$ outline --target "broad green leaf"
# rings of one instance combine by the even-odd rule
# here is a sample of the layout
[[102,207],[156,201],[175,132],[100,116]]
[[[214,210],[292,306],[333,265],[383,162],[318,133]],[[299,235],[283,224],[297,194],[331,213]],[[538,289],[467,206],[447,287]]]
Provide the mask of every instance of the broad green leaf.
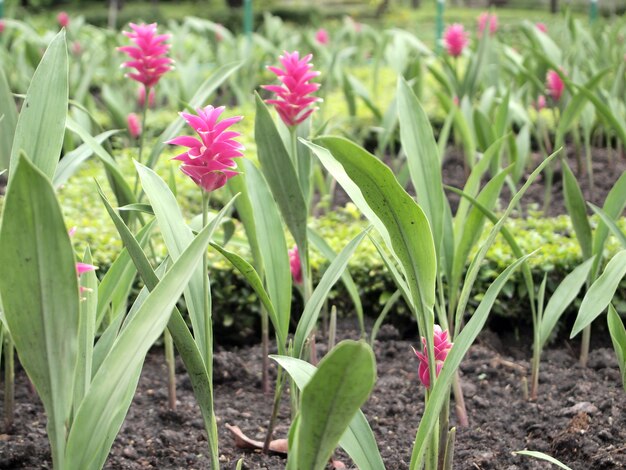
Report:
[[42,400],[46,411],[54,464],[60,468],[64,467],[65,425],[70,415],[75,367],[77,358],[77,339],[79,324],[79,296],[74,254],[60,208],[50,181],[45,174],[25,157],[19,156],[12,168],[12,175],[5,200],[0,238],[0,265],[11,268],[11,275],[0,276],[0,289],[5,317],[22,364]]
[[[81,164],[89,158],[95,152],[88,144],[84,143],[74,150],[64,155],[57,167],[54,175],[53,182],[54,187],[58,188],[67,182],[68,179],[80,168]],[[120,132],[119,130],[111,130],[102,133],[94,137],[95,141],[100,144],[110,137]]]
[[[195,396],[203,416],[206,430],[214,424],[212,418],[213,412],[212,386],[209,376],[209,371],[207,366],[193,336],[178,309],[174,307],[168,326],[170,332],[180,355],[188,372]],[[123,241],[125,246],[145,285],[150,290],[154,289],[159,281],[159,272],[154,271],[138,240],[134,237],[119,215],[113,209],[100,189],[99,194]],[[210,230],[213,233],[232,204],[232,199],[209,224]],[[209,441],[209,445],[218,445]]]
[[360,243],[367,234],[368,229],[366,229],[349,242],[331,263],[325,272],[312,294],[305,307],[302,315],[298,323],[294,337],[294,357],[300,358],[303,353],[305,342],[311,332],[316,324],[322,307],[331,289],[344,272],[351,257]]
[[487,290],[481,302],[467,324],[455,338],[453,347],[448,354],[440,373],[436,380],[432,389],[418,428],[411,458],[410,469],[415,470],[421,468],[425,451],[432,433],[435,429],[441,409],[449,393],[449,389],[454,375],[465,355],[483,327],[494,303],[500,291],[504,286],[515,269],[527,259],[529,255],[517,260],[503,271],[490,286]]
[[566,161],[563,158],[562,163],[563,178],[564,182],[563,187],[565,202],[566,207],[571,219],[574,230],[582,251],[584,259],[589,259],[592,255],[592,236],[583,196],[577,181]]
[[594,319],[604,311],[612,300],[619,284],[622,279],[626,274],[626,250],[621,250],[609,261],[604,271],[594,282],[590,287],[582,301],[579,311],[570,336],[571,339],[578,334],[585,327],[591,324]]
[[3,69],[0,67],[0,171],[8,169],[11,158],[11,150],[18,118],[17,108]]
[[[365,335],[364,316],[363,309],[358,289],[352,278],[348,269],[346,269],[342,275],[341,279],[354,305],[357,316],[362,334]],[[322,254],[330,263],[335,259],[337,255],[331,246],[316,232],[312,229],[308,228],[308,237],[311,242]]]
[[48,178],[52,178],[59,160],[63,142],[66,116],[68,111],[68,62],[65,35],[65,31],[61,30],[55,37],[44,54],[32,78],[18,118],[11,154],[11,167],[15,167],[20,153],[24,152],[32,161]]
[[278,347],[281,352],[284,348],[286,343],[286,338],[281,327],[277,313],[271,300],[264,288],[261,280],[258,274],[252,265],[251,265],[244,259],[235,253],[229,251],[214,243],[210,245],[223,256],[244,276],[259,298],[262,304],[266,309],[274,327],[277,332],[278,340]]
[[589,207],[597,214],[606,225],[614,236],[618,239],[624,249],[626,249],[626,235],[622,231],[617,225],[614,219],[608,216],[603,210],[596,206],[588,202]]
[[439,254],[443,230],[444,194],[442,185],[441,162],[437,146],[429,119],[421,104],[405,80],[400,77],[397,84],[398,114],[402,147],[406,155],[412,182],[417,194],[417,199],[429,221],[437,252]]
[[545,345],[554,327],[565,310],[577,296],[580,290],[586,281],[592,266],[592,259],[589,259],[574,269],[571,273],[566,276],[556,289],[549,300],[542,317],[540,327],[540,344],[542,348]]
[[251,161],[243,160],[246,181],[246,185],[252,210],[256,240],[258,241],[259,253],[262,259],[256,261],[261,263],[261,274],[267,287],[267,292],[276,310],[276,319],[278,323],[273,325],[280,330],[280,336],[284,341],[287,337],[290,319],[292,295],[292,278],[286,240],[278,208],[265,179],[256,166]]
[[[204,106],[210,96],[235,72],[241,67],[242,62],[232,62],[224,65],[219,68],[203,82],[189,102],[189,107],[193,109]],[[156,140],[147,161],[147,167],[153,168],[165,147],[165,143],[178,135],[185,123],[183,117],[177,117],[163,132]]]
[[[374,435],[364,414],[359,409],[353,418],[339,441],[339,446],[343,448],[360,470],[384,470],[385,468]],[[316,372],[317,368],[308,362],[295,358],[287,356],[283,356],[271,355],[270,358],[277,362],[280,366],[286,370],[294,381],[300,390],[304,389]]]
[[484,151],[496,140],[496,135],[494,130],[488,117],[478,109],[474,110],[473,118],[475,129],[476,138],[479,149]]
[[390,169],[375,157],[357,145],[343,138],[331,137],[323,137],[315,140],[318,145],[309,144],[325,167],[341,185],[357,206],[381,234],[387,245],[401,263],[415,308],[429,310],[434,306],[437,261],[434,243],[429,223],[423,211],[398,183]]
[[531,457],[549,462],[565,470],[572,470],[571,468],[554,458],[542,452],[534,451],[528,451],[524,450],[522,451],[516,451],[513,453],[517,454]]
[[619,315],[611,303],[610,305],[607,318],[608,326],[614,348],[617,358],[622,377],[622,384],[625,391],[626,391],[626,330],[622,321]]
[[[165,182],[151,169],[135,161],[136,168],[140,178],[142,187],[151,204],[169,254],[174,262],[194,239],[192,231],[186,223],[183,217],[176,199]],[[206,363],[209,355],[208,348],[207,322],[211,320],[204,317],[204,304],[203,277],[209,274],[203,272],[202,265],[196,265],[194,273],[184,291],[184,295],[196,342]],[[200,189],[197,194],[200,198]]]
[[297,451],[295,455],[298,469],[321,470],[325,468],[329,458],[355,415],[372,391],[376,378],[376,369],[374,353],[366,343],[347,340],[340,343],[321,361],[317,370],[302,391],[299,424],[297,431]]
[[268,108],[258,95],[256,95],[255,140],[257,144],[258,157],[261,164],[261,168],[276,202],[281,211],[284,220],[299,248],[301,255],[306,257],[308,250],[306,229],[307,219],[307,210],[304,196],[298,182],[298,177],[292,161],[282,141]]
[[[609,192],[606,198],[603,206],[603,210],[606,215],[614,220],[623,212],[626,205],[626,172],[624,172],[615,183]],[[592,270],[591,278],[595,279],[597,275],[603,258],[602,254],[609,229],[605,224],[599,224],[593,236],[592,250],[592,254],[596,256]]]

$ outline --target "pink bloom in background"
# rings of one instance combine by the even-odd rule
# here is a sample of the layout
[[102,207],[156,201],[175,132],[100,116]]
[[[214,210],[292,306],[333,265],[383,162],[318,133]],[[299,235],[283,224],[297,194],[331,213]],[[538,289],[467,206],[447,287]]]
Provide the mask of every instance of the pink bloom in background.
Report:
[[135,139],[141,135],[142,130],[141,123],[139,117],[136,113],[130,113],[127,117],[127,123],[129,134]]
[[139,82],[144,84],[147,88],[153,87],[165,73],[172,68],[172,59],[166,56],[170,46],[164,42],[171,36],[167,34],[158,35],[156,22],[148,25],[144,24],[138,25],[130,22],[131,32],[124,31],[124,35],[131,39],[135,46],[127,46],[119,47],[118,50],[127,54],[132,59],[122,64],[123,67],[134,68],[136,72],[127,74],[128,77]]
[[453,104],[458,107],[460,105],[460,101],[458,96],[454,95],[456,96],[453,96]]
[[71,44],[71,51],[73,55],[77,56],[81,54],[82,51],[82,47],[80,43],[81,42],[75,41]]
[[329,42],[329,34],[326,29],[322,28],[318,30],[317,30],[315,34],[315,38],[319,45],[327,45]]
[[498,26],[498,22],[496,14],[491,14],[487,12],[484,12],[479,15],[478,20],[478,27],[479,35],[483,35],[482,34],[488,26],[490,35],[494,35],[496,33]]
[[78,275],[80,275],[84,273],[96,270],[97,268],[96,266],[80,262],[76,263],[76,270]]
[[536,28],[540,31],[547,34],[547,27],[544,23],[540,22],[536,22],[538,23],[535,23]]
[[60,27],[62,28],[66,28],[68,27],[70,22],[69,17],[69,15],[64,11],[62,11],[58,13],[57,17],[57,21]]
[[199,139],[193,137],[181,136],[166,142],[170,144],[187,147],[187,151],[173,158],[182,162],[181,171],[187,175],[206,192],[210,192],[224,186],[227,180],[236,175],[236,164],[233,159],[242,156],[243,145],[234,139],[241,135],[236,132],[226,130],[232,125],[240,121],[244,117],[238,116],[217,121],[225,108],[209,106],[197,109],[198,115],[186,113],[180,113],[187,123],[197,132]]
[[297,284],[301,284],[303,280],[302,276],[301,263],[298,247],[294,246],[292,249],[288,250],[290,265],[290,269],[294,280]]
[[563,93],[565,86],[563,81],[557,72],[553,70],[549,70],[547,73],[546,79],[547,93],[552,97],[554,101],[559,101]]
[[[145,106],[146,94],[146,89],[144,85],[139,85],[137,92],[137,102],[140,108],[142,108]],[[155,88],[151,88],[148,97],[148,106],[153,109],[155,102]]]
[[317,71],[311,71],[313,65],[309,63],[312,57],[311,53],[300,59],[299,54],[296,50],[292,53],[285,52],[283,56],[279,56],[284,69],[268,66],[269,70],[276,74],[282,85],[266,85],[262,88],[277,94],[275,99],[266,100],[267,103],[275,105],[276,109],[284,123],[289,126],[294,126],[303,122],[316,108],[311,106],[321,99],[311,95],[321,87],[318,83],[311,83],[310,80],[321,74]]
[[217,24],[217,27],[215,31],[215,38],[217,42],[221,42],[224,38],[223,31],[222,33],[223,25],[219,24]]
[[[439,325],[434,325],[434,348],[436,371],[436,376],[438,376],[443,366],[445,360],[449,352],[453,345],[448,338],[448,331],[443,331]],[[420,380],[426,388],[430,388],[430,378],[427,354],[428,355],[425,338],[422,338],[423,349],[423,353],[415,352],[419,360],[419,365],[418,372]]]
[[460,56],[467,45],[469,41],[463,25],[456,23],[447,27],[443,37],[448,54],[454,57]]
[[535,106],[537,110],[540,110],[546,107],[546,99],[544,95],[539,95],[536,102]]
[[6,25],[4,20],[0,19],[0,35],[3,31],[4,32]]

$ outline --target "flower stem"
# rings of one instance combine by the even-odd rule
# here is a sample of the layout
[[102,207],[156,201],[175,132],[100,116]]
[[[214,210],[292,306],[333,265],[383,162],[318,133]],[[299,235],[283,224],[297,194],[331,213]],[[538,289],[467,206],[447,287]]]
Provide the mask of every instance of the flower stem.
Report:
[[[208,379],[210,388],[209,391],[211,398],[210,421],[207,427],[207,433],[210,452],[211,464],[211,470],[219,470],[218,440],[218,436],[216,419],[213,407],[213,384],[212,380],[213,376],[212,369],[213,371],[213,336],[208,273],[208,251],[205,250],[202,261],[203,289],[203,294],[204,302],[203,308],[205,327],[205,340],[206,342],[204,356]],[[208,223],[208,215],[210,194],[202,190],[202,228],[206,227]]]
[[172,337],[168,329],[165,329],[164,334],[165,357],[168,373],[168,406],[170,410],[175,411],[176,409],[176,386],[175,363],[174,346]]
[[[141,165],[142,161],[142,156],[144,144],[144,137],[146,130],[146,124],[149,105],[149,96],[152,88],[146,88],[146,97],[143,104],[142,115],[141,131],[139,136],[138,151],[138,155],[137,160]],[[137,173],[135,180],[134,188],[133,192],[136,196],[137,193],[139,180],[139,176]]]

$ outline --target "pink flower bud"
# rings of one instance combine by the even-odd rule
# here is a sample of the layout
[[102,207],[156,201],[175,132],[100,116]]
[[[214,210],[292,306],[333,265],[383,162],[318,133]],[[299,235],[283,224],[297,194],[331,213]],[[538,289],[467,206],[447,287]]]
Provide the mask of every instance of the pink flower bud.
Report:
[[140,120],[137,114],[131,112],[127,117],[127,122],[129,134],[135,139],[140,136],[142,131],[141,124]]
[[563,80],[557,72],[553,70],[548,70],[546,78],[546,83],[547,93],[552,97],[554,101],[558,102],[563,94],[565,87]]
[[535,23],[536,28],[540,31],[547,34],[547,27],[544,23],[540,22],[536,22],[538,23]]
[[5,21],[1,19],[0,20],[0,34],[4,32],[6,25]]
[[[139,85],[137,92],[137,102],[139,107],[142,108],[144,107],[146,98],[146,89],[144,85]],[[148,107],[153,109],[155,102],[155,88],[150,88],[148,96]]]
[[[436,372],[435,376],[438,376],[443,366],[445,360],[449,352],[453,345],[448,338],[448,331],[443,331],[439,325],[434,325],[434,361],[436,368]],[[423,353],[420,353],[414,350],[419,360],[418,374],[421,382],[426,388],[430,388],[430,374],[428,362],[428,353],[425,338],[422,338],[423,349]]]
[[173,159],[183,162],[180,170],[187,175],[206,192],[211,192],[225,185],[227,180],[237,175],[234,158],[242,156],[243,145],[234,139],[241,135],[237,132],[226,130],[232,125],[240,121],[244,117],[238,116],[217,121],[225,108],[209,106],[197,109],[198,115],[186,113],[180,113],[181,117],[196,131],[200,140],[187,136],[180,136],[165,143],[186,147],[189,149]]
[[301,262],[298,248],[299,247],[295,246],[288,251],[290,264],[290,268],[294,281],[298,284],[302,284],[303,279],[302,277]]
[[487,27],[489,28],[489,32],[492,36],[496,33],[498,26],[498,22],[496,14],[491,14],[487,12],[484,12],[479,15],[478,20],[478,30],[480,37]]
[[322,28],[315,33],[315,38],[319,45],[328,45],[329,41],[329,34],[326,29]]
[[58,13],[57,17],[57,21],[60,27],[63,28],[67,28],[69,25],[70,21],[69,16],[65,11],[62,11]]
[[460,56],[467,45],[469,41],[463,25],[456,23],[449,26],[446,30],[443,37],[448,54],[454,57]]
[[539,95],[535,104],[536,109],[539,110],[540,110],[546,107],[546,99],[544,95]]

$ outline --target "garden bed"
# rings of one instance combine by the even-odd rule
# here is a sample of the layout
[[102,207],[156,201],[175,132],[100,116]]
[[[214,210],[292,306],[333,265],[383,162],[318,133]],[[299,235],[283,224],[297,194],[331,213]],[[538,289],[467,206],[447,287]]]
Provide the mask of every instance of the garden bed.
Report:
[[[542,451],[560,459],[574,470],[626,468],[626,403],[623,398],[618,367],[606,332],[594,332],[595,342],[587,370],[577,364],[577,345],[565,343],[545,351],[540,377],[540,396],[536,403],[523,398],[524,378],[528,376],[530,348],[510,335],[488,331],[482,333],[461,366],[471,427],[457,430],[455,469],[504,469],[513,470],[550,468],[550,464],[511,454],[517,450],[528,449]],[[154,348],[146,362],[137,392],[124,425],[116,440],[105,469],[208,469],[206,436],[201,416],[182,365],[178,367],[178,410],[167,411],[167,377],[162,350]],[[412,442],[423,410],[423,389],[417,377],[417,361],[411,349],[418,341],[402,339],[395,328],[385,326],[375,347],[378,373],[376,388],[363,409],[375,434],[387,469],[408,469]],[[241,349],[218,350],[215,361],[215,391],[220,441],[220,457],[223,469],[234,469],[238,459],[244,458],[244,469],[283,469],[287,461],[279,455],[268,456],[236,448],[225,424],[238,425],[249,437],[261,439],[271,410],[271,397],[264,397],[260,388],[261,347],[254,346]],[[16,423],[14,430],[0,434],[0,469],[52,468],[45,430],[45,417],[38,398],[29,390],[25,375],[21,370],[17,375]],[[289,425],[289,410],[284,399],[275,436],[285,438]],[[353,325],[343,322],[343,331],[353,329],[347,336],[357,337]],[[350,468],[350,461],[339,452],[336,457]]]

